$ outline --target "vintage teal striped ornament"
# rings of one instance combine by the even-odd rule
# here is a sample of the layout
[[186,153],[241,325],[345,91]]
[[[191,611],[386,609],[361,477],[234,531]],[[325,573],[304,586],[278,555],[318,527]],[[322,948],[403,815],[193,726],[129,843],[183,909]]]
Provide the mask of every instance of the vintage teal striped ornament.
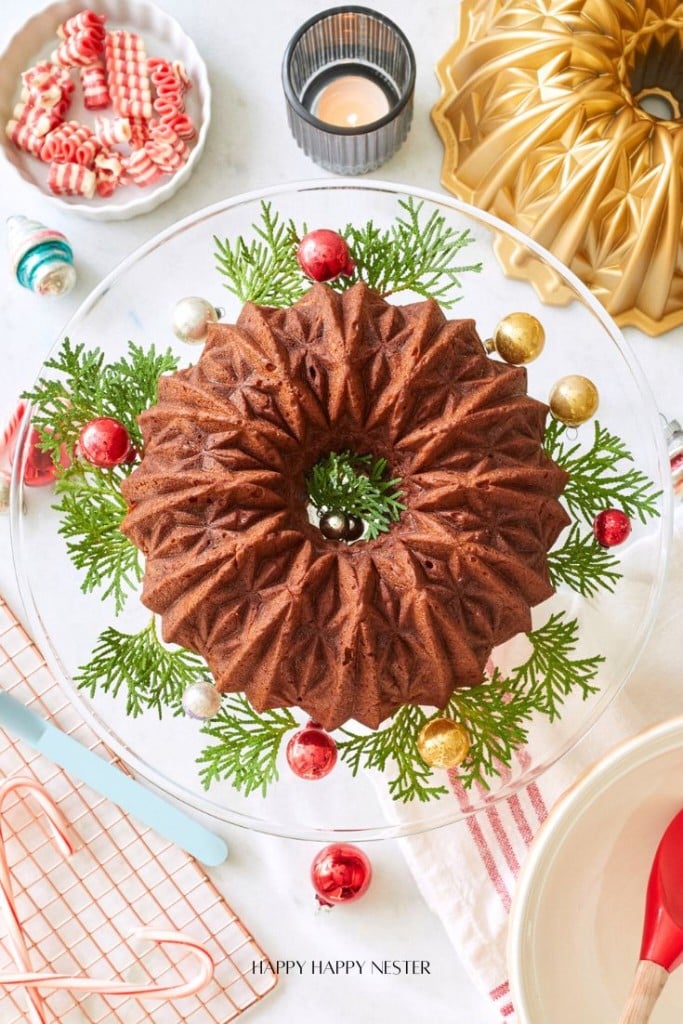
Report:
[[7,240],[13,270],[18,283],[39,295],[64,295],[74,287],[77,278],[71,246],[64,235],[22,215],[8,217],[7,224]]

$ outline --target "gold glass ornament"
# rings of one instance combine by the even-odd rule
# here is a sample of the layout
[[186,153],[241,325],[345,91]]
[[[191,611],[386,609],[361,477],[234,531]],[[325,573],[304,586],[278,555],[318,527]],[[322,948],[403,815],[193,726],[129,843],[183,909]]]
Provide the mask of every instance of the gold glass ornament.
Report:
[[549,406],[554,417],[570,427],[577,427],[592,417],[598,409],[599,401],[599,393],[592,381],[582,375],[570,375],[560,379],[552,388],[549,398]]
[[[683,88],[679,71],[683,50],[683,14],[671,0],[461,0],[458,39],[436,66],[443,93],[431,113],[445,149],[440,181],[458,197],[509,222],[551,251],[584,281],[620,325],[633,325],[654,336],[683,323],[683,262],[679,256],[683,242],[683,177],[680,172],[683,145]],[[544,301],[563,306],[575,296],[550,267],[525,252],[523,243],[501,236],[495,251],[507,275],[531,281]],[[654,94],[659,102],[659,116],[650,103]]]
[[545,332],[539,320],[531,314],[523,312],[513,312],[502,318],[494,330],[492,338],[487,341],[486,345],[488,352],[495,351],[507,363],[515,365],[526,364],[538,357],[543,349],[545,341]]
[[449,719],[439,718],[430,721],[421,729],[417,742],[417,746],[421,757],[430,767],[445,769],[457,767],[466,757],[470,748],[470,740],[466,729],[460,724]]

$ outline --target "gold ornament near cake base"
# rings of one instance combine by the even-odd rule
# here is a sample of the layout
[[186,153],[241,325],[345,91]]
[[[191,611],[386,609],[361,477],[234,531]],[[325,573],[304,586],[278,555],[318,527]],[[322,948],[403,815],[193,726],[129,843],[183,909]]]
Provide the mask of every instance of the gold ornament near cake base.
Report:
[[[654,336],[683,323],[683,179],[680,168],[683,157],[683,79],[679,73],[683,50],[683,11],[673,0],[571,0],[462,0],[458,40],[436,66],[443,92],[431,115],[446,147],[441,182],[455,195],[506,220],[544,246],[571,268],[590,288],[620,325],[633,325]],[[531,280],[544,301],[562,305],[576,296],[547,263],[542,263],[521,244],[502,235],[495,246],[499,260],[510,277]]]

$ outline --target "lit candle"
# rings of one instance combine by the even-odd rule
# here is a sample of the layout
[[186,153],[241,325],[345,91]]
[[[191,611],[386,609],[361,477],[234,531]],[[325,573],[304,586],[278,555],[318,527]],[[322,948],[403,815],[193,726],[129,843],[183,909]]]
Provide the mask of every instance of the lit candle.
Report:
[[409,42],[401,30],[384,15],[366,8],[353,6],[326,10],[306,21],[290,40],[284,55],[282,75],[289,124],[296,141],[309,156],[326,169],[342,174],[360,174],[374,169],[391,157],[406,138],[412,118],[415,77],[415,58]]
[[314,101],[312,111],[320,120],[328,124],[341,127],[354,127],[367,125],[385,116],[390,111],[390,104],[386,94],[379,84],[364,75],[344,73],[323,87]]

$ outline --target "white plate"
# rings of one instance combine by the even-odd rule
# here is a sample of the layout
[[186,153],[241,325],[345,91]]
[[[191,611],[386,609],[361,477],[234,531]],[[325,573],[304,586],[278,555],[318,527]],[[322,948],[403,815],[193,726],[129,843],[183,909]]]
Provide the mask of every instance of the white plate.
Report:
[[[508,953],[511,987],[519,1024],[615,1024],[626,1001],[639,952],[646,886],[655,849],[668,823],[683,806],[683,716],[655,726],[613,750],[578,780],[557,804],[536,839],[519,878],[511,913]],[[653,1015],[652,1024],[680,1024],[683,1001],[683,970],[672,975]]]
[[[147,0],[59,0],[28,20],[10,40],[0,58],[0,152],[21,178],[63,207],[94,220],[121,220],[149,212],[174,195],[190,177],[203,151],[210,120],[210,88],[205,64],[192,41],[173,18]],[[54,197],[47,186],[48,165],[17,147],[7,138],[4,128],[11,115],[19,94],[21,72],[51,54],[57,44],[56,29],[61,23],[85,8],[107,16],[107,27],[127,28],[140,34],[145,44],[147,55],[183,61],[193,85],[185,96],[187,110],[197,129],[197,137],[190,141],[190,157],[179,171],[146,188],[130,185],[120,188],[109,198]],[[95,112],[112,117],[111,108],[100,111],[86,111],[78,97],[81,90],[77,87],[67,118],[93,124]]]

